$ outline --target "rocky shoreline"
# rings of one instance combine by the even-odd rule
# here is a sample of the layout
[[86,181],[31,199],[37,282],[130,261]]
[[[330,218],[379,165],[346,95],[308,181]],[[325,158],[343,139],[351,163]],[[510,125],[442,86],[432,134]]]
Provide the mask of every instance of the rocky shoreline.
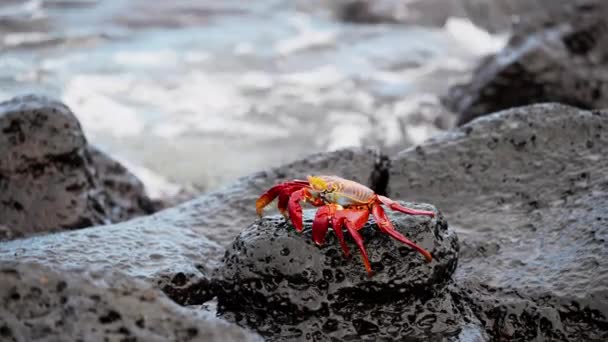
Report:
[[444,98],[444,102],[448,108],[459,115],[458,124],[461,125],[486,114],[514,107],[545,102],[557,102],[585,109],[607,108],[608,81],[605,59],[608,53],[608,23],[605,15],[608,11],[608,3],[598,1],[578,1],[563,7],[570,9],[560,15],[528,17],[518,25],[506,47],[495,55],[489,56],[477,67],[470,82],[453,87]]
[[[460,126],[393,155],[355,148],[311,155],[301,160],[246,176],[224,187],[175,206],[165,206],[149,199],[142,183],[123,166],[88,143],[77,119],[66,105],[43,96],[25,95],[0,104],[0,341],[102,340],[119,341],[333,341],[337,340],[478,341],[602,341],[608,339],[608,115],[604,101],[605,18],[603,8],[577,1],[571,20],[535,25],[521,24],[504,50],[482,62],[469,84],[456,87],[445,97],[445,104],[459,115]],[[311,241],[310,227],[314,209],[304,210],[305,231],[300,235],[273,209],[258,219],[253,202],[265,190],[276,183],[313,174],[335,174],[361,183],[409,206],[437,212],[433,219],[388,212],[397,229],[433,254],[433,261],[427,264],[418,254],[380,233],[372,221],[361,231],[376,275],[367,277],[352,239],[346,238],[354,257],[344,257],[332,231],[322,248]]]
[[[127,328],[121,332],[143,338],[145,329],[134,332],[130,309],[119,304],[141,295],[139,291],[115,297],[115,285],[132,282],[162,301],[145,304],[141,310],[185,312],[200,335],[186,337],[178,323],[164,322],[172,329],[159,340],[195,340],[195,336],[221,341],[225,333],[235,334],[237,340],[257,339],[255,331],[268,340],[394,339],[407,337],[413,340],[440,339],[455,341],[512,340],[600,340],[608,337],[607,264],[606,234],[608,186],[607,142],[608,111],[586,111],[558,104],[542,104],[508,110],[481,118],[390,158],[371,151],[354,149],[321,154],[244,178],[222,189],[152,215],[113,224],[79,229],[72,227],[0,243],[3,279],[21,279],[21,286],[3,280],[0,293],[24,310],[0,314],[0,332],[10,340],[36,339],[38,328],[51,336],[88,334],[91,321],[78,328],[57,326],[58,313],[74,309],[57,288],[68,282],[77,295],[90,296],[88,292],[104,293]],[[362,231],[377,275],[368,280],[358,258],[344,259],[331,232],[323,249],[312,244],[309,233],[297,234],[282,218],[269,213],[262,221],[256,218],[253,203],[261,191],[278,182],[310,173],[334,173],[370,185],[394,198],[430,203],[442,214],[433,220],[390,213],[398,229],[431,251],[436,259],[428,266],[415,254],[369,227]],[[26,285],[52,302],[39,314],[48,318],[35,329],[26,329],[41,302],[30,294],[16,292]],[[203,315],[200,306],[217,299],[219,318]],[[99,320],[99,333],[107,337],[117,333]],[[100,280],[90,283],[84,280],[91,271]],[[306,211],[307,226],[313,213]],[[249,329],[241,330],[234,323]]]

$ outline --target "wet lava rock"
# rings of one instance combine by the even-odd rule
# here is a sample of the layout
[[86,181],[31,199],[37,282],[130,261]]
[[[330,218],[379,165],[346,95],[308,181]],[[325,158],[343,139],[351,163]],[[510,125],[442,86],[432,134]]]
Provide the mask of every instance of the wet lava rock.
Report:
[[[176,302],[182,305],[199,305],[216,296],[209,287],[209,274],[220,262],[225,252],[225,246],[229,246],[243,229],[256,219],[255,206],[251,205],[262,191],[277,183],[294,178],[304,178],[308,174],[339,174],[367,185],[381,193],[386,186],[387,168],[385,158],[370,149],[346,149],[332,152],[315,154],[294,162],[246,177],[220,190],[205,194],[193,200],[155,214],[115,224],[37,236],[0,243],[0,260],[41,263],[54,269],[77,270],[84,268],[114,270],[144,280],[164,292]],[[108,166],[101,171],[104,185],[111,190],[129,190],[117,177],[120,172],[118,165],[103,164]],[[0,223],[0,239],[4,231],[11,232]],[[99,159],[99,154],[92,154],[94,159]]]
[[[457,265],[458,244],[456,234],[447,228],[447,223],[441,214],[434,218],[393,213],[388,213],[397,230],[430,252],[435,259],[427,264],[420,254],[379,231],[372,220],[361,230],[375,275],[369,279],[361,261],[359,251],[346,233],[353,258],[345,258],[333,232],[328,233],[325,246],[319,248],[312,242],[310,229],[315,210],[304,210],[305,231],[301,235],[280,216],[265,217],[245,230],[227,250],[224,260],[225,264],[217,278],[218,308],[226,317],[256,330],[270,339],[297,339],[320,340],[358,338],[426,338],[456,334],[459,330],[460,321],[449,294],[443,291]],[[427,205],[413,205],[422,209],[436,209]]]
[[0,104],[0,227],[0,240],[17,238],[45,232],[82,228],[95,225],[119,222],[138,216],[150,214],[155,210],[153,203],[147,196],[141,182],[127,170],[102,152],[89,145],[78,120],[68,107],[59,102],[43,96],[29,95],[13,98]]
[[476,118],[502,110],[536,103],[557,102],[587,109],[605,108],[608,104],[608,80],[605,60],[608,54],[608,4],[604,1],[568,1],[569,6],[561,5],[564,9],[563,14],[536,18],[528,18],[525,23],[517,26],[513,35],[506,47],[496,55],[487,57],[477,68],[470,82],[452,87],[444,100],[444,104],[451,110],[459,114],[458,125],[462,125]]
[[160,292],[153,289],[147,284],[133,279],[118,272],[75,272],[57,271],[41,265],[30,263],[0,262],[0,341],[191,341],[261,341],[260,337],[239,327],[205,313],[198,313],[179,306],[172,302]]
[[460,246],[458,268],[452,278],[463,294],[453,295],[454,301],[462,303],[462,311],[471,310],[470,318],[478,318],[490,341],[608,341],[608,222],[608,111],[587,111],[559,104],[540,104],[515,108],[478,119],[460,128],[435,137],[418,147],[406,150],[391,160],[389,194],[396,198],[413,198],[437,205],[449,219],[450,227],[458,232]]

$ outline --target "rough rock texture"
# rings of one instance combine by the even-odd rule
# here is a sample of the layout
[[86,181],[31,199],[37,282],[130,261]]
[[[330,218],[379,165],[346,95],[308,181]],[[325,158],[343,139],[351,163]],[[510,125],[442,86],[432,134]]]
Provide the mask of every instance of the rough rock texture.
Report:
[[[353,258],[345,258],[332,231],[328,234],[325,247],[319,248],[312,242],[310,228],[316,210],[305,210],[305,231],[301,235],[279,215],[263,218],[241,233],[226,253],[218,282],[218,307],[239,323],[254,328],[270,340],[296,339],[321,341],[365,338],[370,339],[438,338],[456,334],[463,323],[449,295],[444,295],[444,289],[456,267],[458,247],[456,235],[447,227],[447,223],[441,215],[435,218],[389,213],[397,229],[434,255],[434,260],[429,264],[416,252],[377,230],[372,220],[361,230],[375,275],[369,278],[361,261],[359,252],[354,243],[349,243]],[[404,205],[434,210],[430,205]]]
[[521,24],[508,44],[501,52],[484,60],[474,73],[471,83],[454,86],[444,100],[447,107],[459,114],[458,124],[464,124],[479,116],[514,107],[543,102],[558,102],[586,109],[603,108],[608,106],[608,70],[606,62],[608,58],[608,3],[605,2],[566,7],[569,15],[535,20],[529,19]]
[[[430,276],[422,261],[408,254],[408,262],[422,262],[405,271],[389,272],[403,265],[385,253],[373,254],[382,249],[383,237],[372,229],[365,229],[367,243],[375,268],[385,266],[378,275],[384,284],[411,276],[405,284],[415,284],[403,295],[381,296],[386,287],[368,282],[359,259],[345,260],[331,232],[327,247],[319,249],[311,243],[309,233],[299,235],[279,216],[268,217],[248,228],[227,251],[221,280],[216,282],[220,307],[226,318],[255,329],[270,340],[393,339],[468,341],[575,341],[606,340],[608,336],[608,254],[605,226],[608,221],[608,169],[608,111],[586,111],[558,104],[544,104],[513,109],[481,118],[461,128],[437,137],[417,148],[406,150],[391,160],[388,176],[388,195],[396,199],[413,199],[437,205],[459,235],[460,247],[458,266],[451,282],[442,277],[433,278],[438,287],[416,287],[420,282],[419,274]],[[429,248],[416,229],[406,229],[412,239]],[[307,212],[308,226],[313,213]],[[394,222],[404,216],[392,215]]]
[[150,213],[152,209],[140,183],[129,173],[103,154],[89,147],[77,119],[65,105],[44,97],[30,95],[15,98],[0,104],[0,225],[6,226],[0,239],[13,238],[41,232],[80,228],[111,222],[115,222],[139,215]]
[[608,336],[608,255],[606,226],[608,219],[608,130],[608,111],[585,111],[557,104],[548,104],[518,108],[481,118],[459,129],[438,137],[417,148],[406,150],[393,159],[390,174],[389,194],[392,198],[411,199],[432,203],[442,210],[461,240],[459,266],[454,276],[462,294],[462,310],[469,310],[484,323],[485,330],[493,340],[605,340]]
[[263,341],[260,337],[243,329],[209,315],[181,308],[169,300],[161,293],[142,283],[131,280],[117,274],[82,274],[58,272],[33,264],[2,262],[0,266],[0,330],[0,340],[5,341],[147,341]]
[[87,148],[91,163],[95,170],[95,175],[98,179],[98,185],[102,187],[106,194],[105,201],[106,205],[109,209],[106,214],[113,223],[121,222],[135,217],[153,213],[164,207],[149,198],[142,182],[120,163],[113,159],[105,153],[90,144]]
[[[606,227],[608,221],[608,111],[586,111],[555,104],[535,105],[488,115],[413,149],[405,150],[389,162],[368,150],[320,154],[286,166],[247,177],[230,186],[172,209],[129,222],[0,243],[0,260],[36,261],[58,269],[109,268],[140,277],[161,288],[179,304],[199,304],[218,293],[224,310],[235,311],[235,300],[227,301],[227,291],[241,295],[238,304],[247,308],[239,312],[227,312],[226,317],[255,328],[272,340],[396,339],[395,336],[434,341],[442,337],[450,341],[608,340],[608,249]],[[391,198],[431,203],[443,213],[458,234],[460,249],[457,269],[448,280],[456,261],[450,255],[440,259],[442,246],[455,251],[441,216],[434,227],[428,218],[413,218],[396,214],[390,216],[394,221],[405,220],[405,234],[431,250],[438,260],[426,265],[418,255],[370,228],[363,230],[378,279],[389,286],[374,284],[366,278],[357,250],[351,245],[354,258],[346,261],[330,231],[326,247],[319,249],[311,243],[309,233],[298,235],[279,217],[271,216],[256,222],[253,201],[265,189],[283,179],[300,178],[310,173],[335,173],[371,185]],[[229,245],[224,280],[211,285],[210,276]],[[393,286],[407,292],[388,297],[379,295],[381,291],[397,292],[390,287],[391,281],[404,279]],[[292,275],[277,284],[273,269]],[[273,296],[250,296],[250,294],[279,289]],[[231,246],[241,229],[257,222],[241,235],[239,242]],[[428,234],[435,227],[443,239],[431,239]],[[259,230],[273,235],[265,239],[252,233]],[[453,264],[438,268],[444,260],[454,260]],[[0,326],[0,334],[16,333]],[[0,289],[9,275],[1,274]],[[279,331],[275,321],[285,323]],[[305,258],[296,264],[296,256]]]
[[[171,298],[181,304],[198,304],[210,299],[213,295],[208,289],[207,270],[215,266],[214,263],[223,252],[223,248],[190,228],[173,226],[168,222],[149,224],[144,220],[135,220],[108,226],[101,226],[16,240],[0,244],[0,260],[16,260],[22,262],[36,262],[59,269],[74,270],[88,269],[97,270],[117,270],[132,277],[144,280],[163,290]],[[176,222],[180,219],[173,217]]]
[[205,195],[177,207],[165,210],[153,215],[113,225],[102,226],[12,241],[0,245],[0,260],[36,261],[56,268],[69,269],[90,268],[119,270],[132,276],[144,279],[161,289],[177,302],[183,304],[201,304],[214,296],[209,288],[208,271],[216,267],[224,252],[224,246],[229,245],[239,233],[256,219],[254,200],[265,190],[277,182],[287,179],[304,177],[308,174],[336,173],[366,183],[373,178],[372,186],[384,186],[387,171],[385,161],[371,150],[344,150],[326,154],[313,155],[306,159],[245,178],[219,191]]

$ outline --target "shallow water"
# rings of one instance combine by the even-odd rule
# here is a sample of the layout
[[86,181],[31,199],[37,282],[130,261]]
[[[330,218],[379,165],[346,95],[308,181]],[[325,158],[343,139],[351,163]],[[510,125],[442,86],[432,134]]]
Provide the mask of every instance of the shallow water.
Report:
[[177,190],[174,185],[194,184],[202,190],[212,189],[245,174],[299,158],[311,153],[351,146],[367,146],[396,150],[419,142],[452,125],[453,117],[438,105],[438,96],[446,91],[449,85],[466,78],[478,57],[496,50],[505,42],[503,37],[489,35],[462,19],[454,19],[439,28],[389,24],[357,25],[336,21],[324,2],[266,0],[253,2],[184,0],[173,3],[158,1],[81,0],[13,1],[4,0],[0,6],[0,100],[28,92],[40,92],[62,99],[78,116],[90,141],[124,162],[146,183],[153,196],[167,195]]

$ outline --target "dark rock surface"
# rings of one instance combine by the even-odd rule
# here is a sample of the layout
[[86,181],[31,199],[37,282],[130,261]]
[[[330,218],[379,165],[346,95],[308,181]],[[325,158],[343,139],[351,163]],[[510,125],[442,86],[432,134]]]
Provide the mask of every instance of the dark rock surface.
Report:
[[[605,310],[601,311],[592,307],[591,302],[587,299],[575,297],[559,297],[549,293],[542,295],[531,295],[524,290],[515,290],[496,287],[475,281],[460,280],[457,287],[451,287],[451,297],[456,304],[457,310],[466,314],[470,318],[477,320],[476,324],[470,324],[466,327],[481,333],[485,340],[500,341],[605,341],[608,336],[608,326],[606,321]],[[460,341],[470,341],[470,339],[460,337]]]
[[461,244],[459,265],[454,277],[473,313],[484,323],[485,329],[494,340],[552,340],[605,340],[608,336],[608,251],[606,247],[608,212],[608,111],[585,111],[563,105],[547,104],[518,108],[481,118],[463,127],[440,136],[417,148],[406,150],[393,159],[390,174],[389,195],[394,198],[409,199],[431,203],[440,208],[458,234]]
[[[305,210],[305,231],[301,235],[279,215],[264,218],[242,232],[226,253],[224,266],[219,270],[218,293],[218,307],[239,323],[254,328],[270,340],[296,339],[317,341],[359,339],[424,339],[456,335],[463,323],[449,295],[444,295],[444,289],[456,267],[458,248],[456,234],[447,228],[447,223],[441,215],[434,218],[388,213],[396,229],[433,254],[434,260],[429,264],[416,252],[379,231],[372,220],[361,230],[375,275],[369,278],[361,261],[359,252],[348,235],[353,258],[345,258],[333,233],[329,232],[325,246],[319,248],[312,242],[310,229],[315,210]],[[430,205],[405,205],[427,210],[437,210]]]
[[0,104],[0,225],[7,227],[0,238],[7,239],[44,232],[79,228],[124,220],[138,215],[149,214],[153,209],[150,201],[144,194],[142,184],[123,168],[102,153],[93,149],[88,145],[79,123],[68,107],[45,97],[30,95],[13,98]]
[[106,226],[101,226],[15,240],[0,244],[0,260],[15,260],[21,262],[35,262],[58,269],[73,270],[89,269],[96,270],[117,270],[132,277],[144,280],[163,290],[170,298],[183,305],[201,303],[213,297],[208,290],[207,270],[214,267],[218,258],[223,252],[223,248],[215,243],[210,241],[191,228],[172,226],[170,222],[162,221],[152,225],[148,220],[136,219],[127,222]]
[[[535,340],[599,341],[608,339],[608,255],[606,226],[608,219],[608,111],[586,111],[555,103],[513,109],[483,117],[387,160],[370,151],[349,150],[317,155],[288,165],[246,177],[228,187],[168,210],[127,222],[0,243],[0,260],[22,263],[32,261],[62,270],[112,270],[145,280],[180,304],[201,304],[218,294],[225,317],[257,330],[270,340],[393,339],[406,336],[414,340],[480,341]],[[368,279],[356,249],[352,244],[353,259],[345,259],[331,231],[325,247],[319,249],[311,242],[309,232],[299,236],[280,216],[268,216],[256,222],[254,202],[258,195],[276,182],[316,174],[333,174],[368,184],[395,199],[431,203],[443,214],[436,219],[389,214],[407,236],[432,252],[437,260],[427,265],[419,255],[369,227],[362,231],[378,278]],[[460,247],[456,271],[456,240],[446,225],[446,218],[457,235]],[[115,278],[100,276],[100,282],[113,283]],[[228,246],[226,265],[220,264]],[[306,213],[309,227],[312,211]]]
[[[437,137],[417,148],[406,150],[391,160],[388,176],[388,196],[400,199],[409,199],[436,204],[459,235],[460,248],[458,266],[450,282],[438,276],[439,291],[422,291],[414,286],[402,296],[383,297],[379,292],[386,289],[367,280],[359,259],[345,260],[330,231],[327,247],[320,249],[313,245],[308,234],[299,235],[279,216],[270,216],[248,228],[227,252],[221,280],[216,282],[220,307],[226,318],[255,329],[270,340],[392,339],[408,337],[414,340],[445,339],[452,341],[529,341],[599,341],[608,339],[608,258],[605,223],[608,218],[608,161],[603,156],[608,155],[608,112],[582,110],[558,104],[545,104],[514,109],[481,118],[461,128]],[[376,268],[387,263],[379,274],[385,284],[405,273],[414,285],[429,265],[416,265],[418,271],[388,273],[396,258],[376,254],[384,237],[374,237],[367,245]],[[429,248],[415,230],[408,230],[414,240]],[[377,234],[374,229],[366,229],[366,241]],[[422,262],[408,253],[408,262]],[[394,222],[404,216],[392,215]],[[309,225],[312,213],[307,213]]]
[[216,318],[211,315],[184,309],[170,301],[161,293],[140,282],[129,279],[117,274],[92,273],[84,274],[57,272],[38,265],[23,263],[1,262],[0,267],[0,331],[0,340],[5,341],[189,341],[263,341],[260,337],[239,327]]
[[98,184],[102,187],[106,194],[106,206],[111,209],[107,211],[107,215],[112,223],[122,222],[135,217],[144,215],[151,214],[163,208],[163,205],[157,203],[149,198],[146,194],[145,188],[142,182],[121,164],[94,146],[88,145],[87,148],[91,163],[95,170],[95,174],[98,179]]
[[180,305],[200,304],[210,299],[213,295],[209,288],[208,270],[214,269],[224,253],[224,247],[230,244],[239,233],[256,219],[255,201],[262,192],[277,182],[293,178],[302,178],[310,173],[317,174],[335,173],[366,183],[374,173],[372,186],[382,186],[387,170],[377,154],[369,150],[345,150],[326,154],[313,155],[306,159],[245,178],[219,191],[205,195],[176,207],[148,216],[121,223],[16,240],[0,244],[0,260],[12,260],[36,262],[62,269],[76,269],[85,268],[118,270],[134,277],[144,279],[163,291]]
[[595,1],[578,1],[578,5],[562,6],[566,14],[554,17],[541,16],[541,17],[530,16],[516,28],[513,36],[505,48],[494,56],[486,58],[478,67],[469,83],[453,87],[443,101],[447,107],[459,114],[458,124],[464,124],[477,117],[505,109],[537,103],[550,102],[558,102],[575,106],[585,109],[603,108],[608,106],[608,72],[606,61],[608,57],[608,3]]

